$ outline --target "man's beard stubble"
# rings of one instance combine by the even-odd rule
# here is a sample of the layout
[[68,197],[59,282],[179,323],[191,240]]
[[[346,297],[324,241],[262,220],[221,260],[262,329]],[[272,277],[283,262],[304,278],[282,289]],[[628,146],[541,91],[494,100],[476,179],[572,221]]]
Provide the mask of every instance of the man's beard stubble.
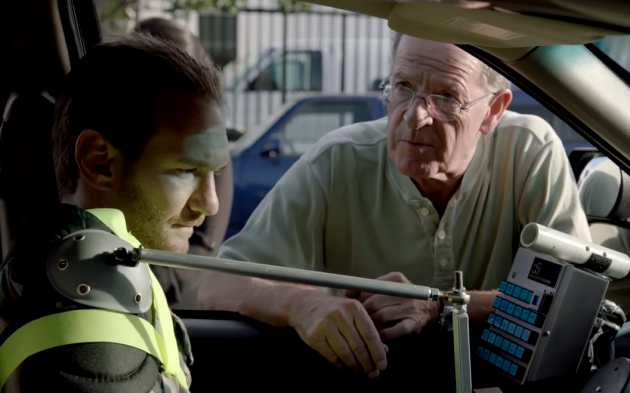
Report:
[[132,171],[129,169],[125,171],[125,176],[122,183],[120,201],[120,208],[124,213],[128,231],[139,240],[143,247],[153,249],[179,253],[184,254],[188,252],[189,246],[188,242],[179,245],[175,239],[169,239],[166,231],[168,227],[168,215],[154,204],[150,202],[135,184]]

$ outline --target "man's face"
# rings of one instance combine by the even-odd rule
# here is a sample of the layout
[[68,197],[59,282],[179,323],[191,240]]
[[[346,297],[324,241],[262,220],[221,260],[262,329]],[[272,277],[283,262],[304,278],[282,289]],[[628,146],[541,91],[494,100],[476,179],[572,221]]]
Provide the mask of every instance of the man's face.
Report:
[[[462,174],[467,167],[474,153],[477,141],[480,135],[480,128],[489,111],[488,103],[493,97],[480,85],[481,67],[477,60],[455,46],[433,42],[403,35],[395,57],[392,78],[392,93],[388,106],[388,117],[389,121],[388,140],[389,155],[401,173],[417,181],[424,179],[443,179],[452,174]],[[487,95],[487,97],[466,110],[457,111],[459,115],[450,120],[436,119],[429,114],[425,98],[431,94],[453,98],[463,105]],[[402,85],[416,93],[415,99],[411,105],[409,100],[395,99],[403,95],[395,93]]]
[[186,254],[189,248],[189,239],[192,235],[194,227],[202,224],[205,216],[217,214],[219,207],[215,186],[215,174],[226,166],[230,157],[227,137],[221,114],[217,106],[196,100],[189,92],[174,92],[158,99],[156,107],[157,119],[155,126],[157,131],[148,142],[137,162],[126,165],[126,171],[118,192],[118,205],[125,215],[128,229],[145,247]]

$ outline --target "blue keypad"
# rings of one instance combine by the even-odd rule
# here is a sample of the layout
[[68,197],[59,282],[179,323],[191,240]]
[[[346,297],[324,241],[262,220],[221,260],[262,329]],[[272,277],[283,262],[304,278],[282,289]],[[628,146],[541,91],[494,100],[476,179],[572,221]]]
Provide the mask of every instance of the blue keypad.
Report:
[[533,312],[530,312],[530,314],[527,320],[528,323],[534,325],[535,325],[537,317],[537,314]]
[[523,289],[521,292],[519,296],[519,299],[523,301],[527,301],[527,299],[529,292],[528,290]]
[[483,354],[484,348],[481,346],[479,346],[476,352],[476,353],[478,356],[482,356]]
[[520,339],[523,332],[524,329],[520,326],[517,326],[514,333],[514,336]]
[[485,329],[484,330],[482,334],[482,340],[486,341],[490,333],[489,330]]
[[529,317],[529,310],[523,310],[521,314],[520,319],[524,321],[527,321]]
[[515,376],[518,370],[518,366],[516,364],[512,364],[510,367],[509,373],[513,376]]
[[482,357],[484,360],[488,360],[488,359],[490,355],[490,351],[488,349],[484,349],[484,351]]
[[500,310],[502,311],[506,311],[507,309],[507,307],[509,303],[507,300],[503,300],[501,301]]
[[519,297],[521,292],[521,288],[519,287],[515,287],[512,293],[512,296],[516,298],[518,298]]
[[494,326],[496,327],[500,327],[503,321],[503,318],[499,317],[500,316],[496,316],[494,322]]
[[495,342],[496,336],[497,338],[496,334],[491,332],[489,335],[489,336],[487,340],[490,344],[494,344]]
[[520,359],[522,359],[524,352],[524,348],[519,346],[516,351],[515,354],[516,357]]
[[491,313],[490,314],[488,319],[488,323],[492,325],[494,322],[495,318],[495,314]]
[[530,337],[531,332],[527,329],[523,329],[522,336],[521,334],[521,339],[527,343]]
[[504,338],[501,348],[502,350],[507,352],[511,343],[509,340],[505,339]]
[[497,367],[501,368],[504,362],[504,358],[500,356],[497,356],[497,358],[495,364]]
[[516,327],[517,326],[513,323],[509,323],[509,325],[507,331],[510,334],[514,334]]
[[512,315],[514,311],[516,306],[514,305],[516,304],[510,303],[509,304],[506,311],[509,315]]
[[508,285],[505,292],[508,295],[512,295],[514,288],[514,284],[508,284]]
[[500,327],[501,330],[506,331],[509,325],[509,321],[505,319],[503,319],[503,320]]
[[510,361],[506,360],[505,359],[502,368],[502,370],[508,372],[512,364]]
[[534,294],[530,291],[531,292],[528,292],[527,300],[526,301],[527,303],[531,303],[533,295]]
[[517,347],[516,344],[512,343],[511,343],[508,349],[508,353],[511,353],[509,354],[514,355],[516,351]]
[[519,319],[523,309],[519,306],[516,306],[513,313],[511,314],[515,317]]
[[497,357],[497,356],[495,353],[491,353],[489,358],[488,360],[491,364],[495,364]]
[[501,298],[497,296],[498,297],[495,297],[493,305],[494,308],[499,308],[501,304],[502,299]]
[[506,281],[502,281],[500,285],[499,290],[501,292],[505,292],[505,291],[507,287],[507,283]]

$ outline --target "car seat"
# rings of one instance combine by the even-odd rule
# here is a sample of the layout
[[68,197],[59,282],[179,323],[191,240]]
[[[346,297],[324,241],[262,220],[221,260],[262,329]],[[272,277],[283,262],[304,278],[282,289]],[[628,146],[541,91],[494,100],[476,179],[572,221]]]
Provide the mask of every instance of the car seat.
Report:
[[46,94],[32,93],[19,93],[15,92],[10,97],[6,105],[0,130],[0,232],[3,259],[8,251],[13,238],[13,234],[19,224],[31,211],[44,205],[59,202],[52,158],[51,136],[53,123],[54,99]]

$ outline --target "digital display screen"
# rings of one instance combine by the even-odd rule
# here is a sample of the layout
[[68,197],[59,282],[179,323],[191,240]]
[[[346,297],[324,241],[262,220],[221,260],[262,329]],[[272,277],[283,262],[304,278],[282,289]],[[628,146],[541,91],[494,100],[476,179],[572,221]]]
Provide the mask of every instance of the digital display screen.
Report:
[[529,279],[540,283],[548,286],[554,288],[556,287],[559,276],[562,269],[562,265],[557,264],[553,262],[536,257],[533,262],[528,276]]

